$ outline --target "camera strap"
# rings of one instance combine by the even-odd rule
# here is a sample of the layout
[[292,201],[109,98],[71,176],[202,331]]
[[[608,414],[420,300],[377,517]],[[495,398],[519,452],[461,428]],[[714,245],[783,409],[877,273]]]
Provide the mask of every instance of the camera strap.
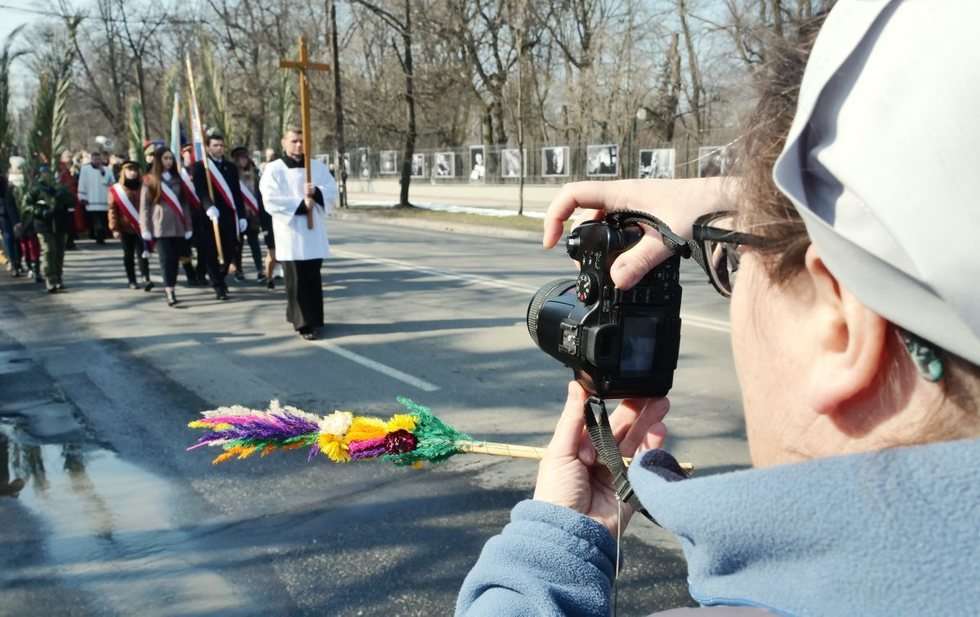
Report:
[[644,508],[635,494],[628,479],[626,466],[611,428],[607,411],[603,399],[591,395],[586,403],[585,412],[586,428],[593,446],[596,450],[598,459],[610,472],[617,498],[620,502],[629,504],[635,511],[640,513],[656,524],[656,522]]

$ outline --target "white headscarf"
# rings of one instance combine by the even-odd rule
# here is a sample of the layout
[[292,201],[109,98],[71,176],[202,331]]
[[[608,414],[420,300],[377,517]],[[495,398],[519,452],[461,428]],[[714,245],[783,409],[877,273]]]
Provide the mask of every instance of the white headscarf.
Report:
[[802,81],[797,112],[784,149],[774,168],[774,181],[800,211],[810,236],[830,271],[868,307],[896,324],[976,364],[980,363],[980,86],[980,0],[840,0],[829,15],[816,40]]

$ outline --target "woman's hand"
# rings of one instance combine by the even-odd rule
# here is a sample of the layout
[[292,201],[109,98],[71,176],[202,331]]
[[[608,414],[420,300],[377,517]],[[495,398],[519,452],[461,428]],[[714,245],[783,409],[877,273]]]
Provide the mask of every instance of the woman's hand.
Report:
[[[569,508],[592,518],[606,527],[612,534],[616,533],[617,500],[610,474],[598,460],[585,429],[584,408],[588,395],[577,382],[569,383],[567,401],[552,438],[540,463],[534,499]],[[633,456],[638,452],[660,447],[666,435],[666,428],[662,421],[669,409],[668,398],[654,399],[629,399],[622,402],[609,418],[613,433],[624,456]],[[634,512],[628,504],[623,504],[623,515],[620,525],[624,530]]]
[[[590,219],[602,218],[605,214],[625,210],[638,210],[652,214],[662,220],[676,233],[688,239],[692,237],[693,222],[701,215],[710,212],[733,209],[735,202],[735,181],[730,178],[707,178],[703,179],[592,181],[567,183],[552,201],[545,216],[543,242],[545,248],[552,248],[562,237],[564,224],[578,208],[593,210],[583,218]],[[619,289],[628,289],[671,254],[656,231],[644,225],[645,235],[636,245],[616,258],[611,268],[612,279]]]

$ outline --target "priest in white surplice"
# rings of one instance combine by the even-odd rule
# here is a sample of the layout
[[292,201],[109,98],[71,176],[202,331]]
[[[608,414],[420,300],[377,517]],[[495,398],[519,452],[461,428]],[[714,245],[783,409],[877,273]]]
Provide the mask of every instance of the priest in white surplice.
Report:
[[[265,166],[260,181],[260,190],[266,211],[271,215],[276,246],[276,259],[284,265],[287,297],[287,319],[305,340],[314,340],[323,322],[323,303],[321,271],[322,260],[330,254],[326,225],[326,213],[337,200],[338,192],[336,182],[325,165],[315,160],[311,161],[311,183],[307,184],[305,178],[302,131],[297,128],[289,128],[282,141],[283,157]],[[313,210],[314,228],[309,230],[306,215],[309,209]]]

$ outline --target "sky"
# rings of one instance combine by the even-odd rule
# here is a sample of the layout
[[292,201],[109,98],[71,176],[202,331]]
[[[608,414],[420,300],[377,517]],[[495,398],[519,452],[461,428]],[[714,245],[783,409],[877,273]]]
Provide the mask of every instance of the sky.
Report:
[[[45,17],[16,9],[23,8],[34,10],[47,10],[49,6],[36,0],[0,0],[0,46],[5,42],[8,35],[19,25],[26,24],[30,25],[41,22]],[[20,107],[24,105],[29,88],[25,83],[31,79],[30,74],[22,59],[14,63],[12,71],[12,85],[13,107]],[[22,33],[15,49],[23,48],[28,42]]]
[[0,41],[5,40],[8,34],[17,26],[22,23],[33,23],[42,18],[38,16],[16,10],[18,8],[38,9],[39,3],[35,1],[21,0],[0,0]]

